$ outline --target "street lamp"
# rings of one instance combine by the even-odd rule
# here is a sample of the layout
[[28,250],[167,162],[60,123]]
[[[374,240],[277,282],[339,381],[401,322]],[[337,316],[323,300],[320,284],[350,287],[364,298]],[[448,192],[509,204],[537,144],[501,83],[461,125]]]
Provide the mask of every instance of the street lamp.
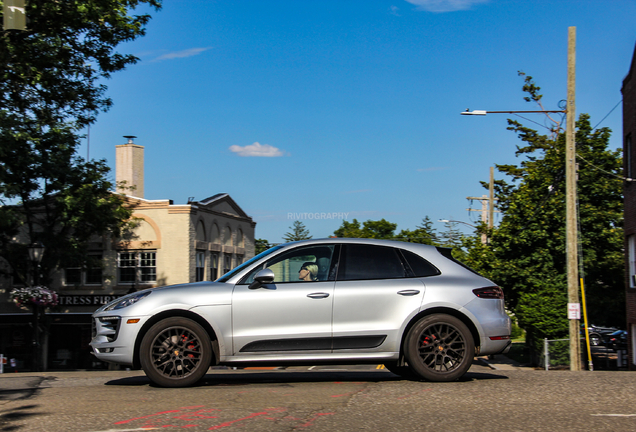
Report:
[[462,115],[477,115],[498,114],[504,113],[506,114],[529,113],[567,113],[567,110],[528,110],[506,111],[496,111],[476,110],[470,111],[467,108],[466,111],[459,113]]
[[462,221],[454,220],[440,219],[437,221],[447,223],[461,223],[469,226],[475,229],[477,229],[478,228],[474,225]]
[[32,281],[33,285],[37,285],[39,281],[39,269],[45,249],[45,246],[40,242],[33,242],[28,248],[28,252],[30,260],[34,265],[34,273]]

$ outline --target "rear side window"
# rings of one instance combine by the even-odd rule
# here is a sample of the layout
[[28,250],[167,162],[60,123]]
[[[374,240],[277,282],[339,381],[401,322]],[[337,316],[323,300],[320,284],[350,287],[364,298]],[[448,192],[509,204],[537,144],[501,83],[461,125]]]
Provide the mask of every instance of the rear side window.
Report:
[[421,277],[432,276],[442,274],[439,270],[429,262],[420,256],[414,253],[407,250],[401,250],[403,255],[410,267],[415,277]]
[[338,273],[338,280],[356,280],[385,279],[402,278],[406,277],[406,272],[401,260],[396,249],[388,247],[372,245],[352,244],[347,244],[343,246],[343,253],[341,257],[341,264]]

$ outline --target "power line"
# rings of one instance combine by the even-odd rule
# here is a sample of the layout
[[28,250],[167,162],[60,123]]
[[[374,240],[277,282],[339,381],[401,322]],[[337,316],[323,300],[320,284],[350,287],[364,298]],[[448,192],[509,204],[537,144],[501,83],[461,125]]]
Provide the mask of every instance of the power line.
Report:
[[596,130],[596,129],[613,111],[623,102],[622,98],[609,112],[592,130],[592,131]]
[[582,155],[577,152],[576,156],[581,159],[589,165],[595,169],[609,175],[617,178],[623,181],[631,182],[636,181],[635,179],[624,177],[611,172],[597,166],[585,159]]

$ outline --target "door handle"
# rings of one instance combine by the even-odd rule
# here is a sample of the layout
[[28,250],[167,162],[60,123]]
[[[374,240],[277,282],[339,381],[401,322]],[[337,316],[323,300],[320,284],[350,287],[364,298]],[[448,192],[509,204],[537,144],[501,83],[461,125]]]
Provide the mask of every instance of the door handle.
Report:
[[330,295],[327,293],[311,293],[306,296],[313,299],[319,299],[326,298]]
[[397,295],[398,294],[404,296],[413,296],[418,294],[421,292],[418,290],[401,290],[403,291],[398,291]]

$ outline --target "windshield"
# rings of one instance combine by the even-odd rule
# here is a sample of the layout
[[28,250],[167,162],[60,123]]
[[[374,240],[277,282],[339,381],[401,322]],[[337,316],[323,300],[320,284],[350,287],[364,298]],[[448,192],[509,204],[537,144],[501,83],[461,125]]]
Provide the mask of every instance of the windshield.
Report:
[[254,257],[238,266],[219,278],[216,282],[227,282],[231,278],[237,274],[250,265],[264,257],[282,248],[284,245],[279,245],[271,248],[255,256]]

